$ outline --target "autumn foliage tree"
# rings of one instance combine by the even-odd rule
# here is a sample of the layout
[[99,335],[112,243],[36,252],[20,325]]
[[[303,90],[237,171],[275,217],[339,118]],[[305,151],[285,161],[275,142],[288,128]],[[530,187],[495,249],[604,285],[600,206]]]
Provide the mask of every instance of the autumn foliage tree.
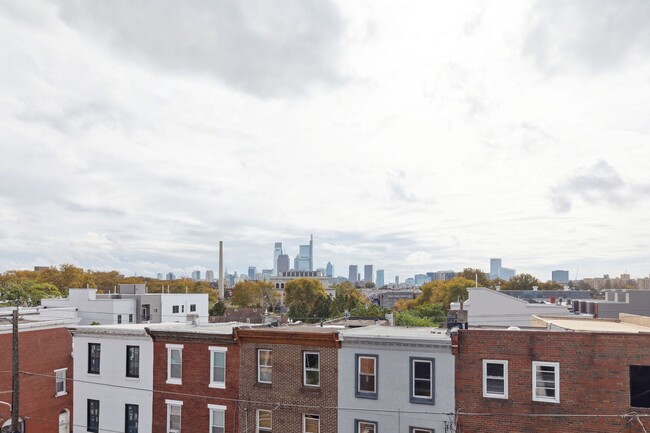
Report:
[[290,318],[297,320],[310,321],[315,321],[329,316],[329,311],[328,296],[319,280],[307,278],[299,278],[288,281],[285,286],[285,304],[289,310],[288,314]]

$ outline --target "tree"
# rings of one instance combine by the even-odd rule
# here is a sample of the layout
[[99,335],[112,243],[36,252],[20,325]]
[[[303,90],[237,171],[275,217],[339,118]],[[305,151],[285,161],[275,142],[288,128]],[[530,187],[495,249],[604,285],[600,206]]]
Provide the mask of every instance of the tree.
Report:
[[368,303],[368,299],[354,286],[348,282],[344,282],[335,287],[335,296],[330,307],[330,317],[340,317],[346,310],[350,311],[360,304],[364,304]]
[[359,304],[350,311],[351,316],[358,317],[363,317],[384,318],[386,314],[386,310],[375,304],[371,303],[367,303],[365,304]]
[[329,316],[329,313],[324,315],[322,309],[324,304],[323,299],[329,297],[319,280],[306,278],[299,278],[288,281],[285,286],[285,304],[289,309],[288,314],[290,318],[299,320],[310,319],[316,316],[317,312],[319,318]]
[[563,290],[563,285],[557,282],[548,280],[550,281],[544,282],[540,282],[539,287],[540,290]]
[[536,278],[529,274],[524,273],[516,275],[509,280],[505,283],[505,287],[501,287],[506,290],[532,290],[534,286],[540,286],[540,281]]
[[464,268],[462,272],[460,272],[458,276],[474,281],[476,285],[476,280],[478,280],[478,285],[481,287],[490,287],[490,282],[489,275],[479,269],[473,268]]
[[209,315],[212,316],[222,316],[225,314],[226,308],[225,304],[222,300],[218,300],[220,301],[214,303],[210,309]]
[[476,282],[462,277],[456,277],[447,281],[437,281],[426,283],[422,286],[420,296],[414,300],[413,306],[428,304],[442,304],[447,310],[452,302],[456,302],[460,300],[466,300],[468,296],[467,291],[467,287],[473,287]]
[[261,307],[264,300],[263,286],[253,281],[244,281],[242,282],[238,282],[233,289],[233,293],[231,301],[233,305],[240,307]]
[[366,288],[375,288],[375,283],[371,282],[366,282],[364,286]]

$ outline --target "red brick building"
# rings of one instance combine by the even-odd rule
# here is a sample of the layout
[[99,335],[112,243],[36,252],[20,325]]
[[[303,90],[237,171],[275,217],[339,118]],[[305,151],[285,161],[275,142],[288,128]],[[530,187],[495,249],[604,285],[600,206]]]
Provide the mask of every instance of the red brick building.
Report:
[[601,324],[597,326],[610,327],[613,332],[583,331],[566,332],[562,331],[486,330],[477,329],[459,330],[457,338],[456,374],[456,408],[461,414],[458,419],[457,433],[527,432],[596,433],[643,432],[642,423],[650,429],[650,418],[625,416],[631,413],[650,414],[650,333],[650,328],[626,329],[623,323]]
[[[41,321],[30,321],[24,320],[19,323],[20,397],[20,416],[24,423],[24,431],[28,433],[53,432],[67,433],[71,431],[73,378],[72,339],[66,327],[73,322],[63,320]],[[12,328],[11,321],[0,319],[0,403],[0,422],[0,426],[9,426],[11,421],[11,411],[6,403],[11,404],[12,398]]]
[[320,433],[337,433],[338,374],[338,332],[334,329],[303,325],[274,328],[241,328],[235,332],[241,346],[240,381],[240,432],[245,432]]
[[239,431],[238,410],[240,349],[234,338],[232,324],[216,324],[195,326],[190,324],[163,324],[150,326],[146,329],[154,341],[153,412],[153,433],[164,433],[177,431],[190,432],[217,432],[222,433]]

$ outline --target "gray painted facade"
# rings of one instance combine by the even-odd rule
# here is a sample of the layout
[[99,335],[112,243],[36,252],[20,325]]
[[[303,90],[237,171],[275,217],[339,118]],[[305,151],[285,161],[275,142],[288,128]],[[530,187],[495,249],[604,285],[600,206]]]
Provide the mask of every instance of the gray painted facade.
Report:
[[[338,363],[339,371],[338,383],[339,393],[338,432],[356,432],[358,420],[377,424],[377,432],[398,432],[409,433],[414,428],[428,429],[440,433],[451,431],[452,418],[443,413],[452,413],[455,407],[454,392],[454,358],[452,354],[450,338],[444,331],[430,328],[412,328],[372,326],[361,328],[340,331],[341,346]],[[413,391],[415,365],[432,367],[431,398],[423,398]],[[360,392],[360,382],[364,380],[359,372],[361,360],[375,359],[375,393]]]

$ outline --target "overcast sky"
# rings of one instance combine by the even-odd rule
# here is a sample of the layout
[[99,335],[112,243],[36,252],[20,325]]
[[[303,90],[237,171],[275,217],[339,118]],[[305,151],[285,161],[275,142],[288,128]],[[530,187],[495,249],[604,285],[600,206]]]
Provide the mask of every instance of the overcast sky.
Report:
[[224,240],[228,271],[271,267],[273,243],[281,240],[292,257],[313,232],[316,267],[332,260],[338,275],[346,275],[349,263],[386,269],[386,277],[470,266],[488,270],[490,257],[503,257],[503,265],[549,280],[551,269],[566,269],[579,278],[628,272],[637,277],[650,275],[650,2],[643,0],[419,2],[371,1],[74,1],[28,1],[0,1],[0,270],[72,263],[87,268],[151,276],[172,271],[179,275],[217,267],[218,240]]

